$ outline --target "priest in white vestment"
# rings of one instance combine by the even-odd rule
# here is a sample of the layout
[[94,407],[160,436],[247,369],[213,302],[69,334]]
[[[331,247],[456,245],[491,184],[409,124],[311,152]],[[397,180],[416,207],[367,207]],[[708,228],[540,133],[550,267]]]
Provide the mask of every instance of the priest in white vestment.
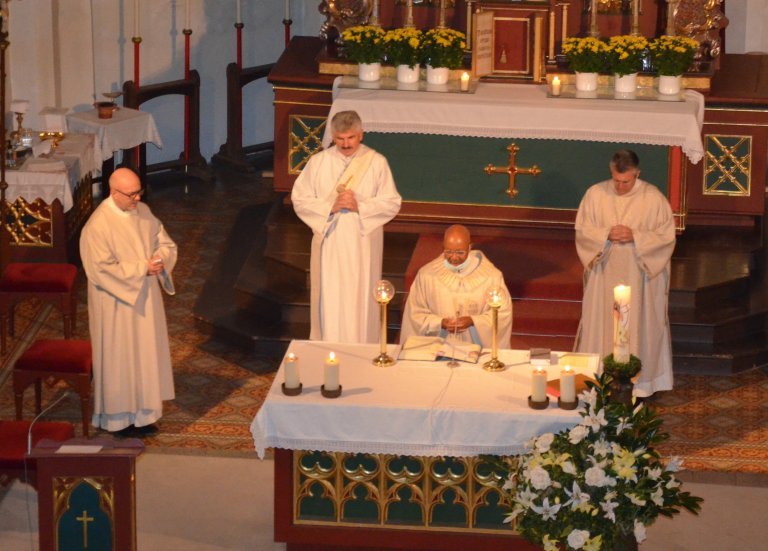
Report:
[[444,235],[444,252],[419,270],[410,290],[403,316],[400,340],[404,344],[410,335],[439,336],[463,342],[473,342],[483,347],[490,347],[492,340],[492,310],[488,302],[488,292],[494,288],[501,292],[503,301],[498,313],[497,341],[502,349],[509,347],[512,327],[512,302],[502,274],[481,251],[472,249],[469,229],[460,225],[448,227]]
[[378,343],[379,329],[379,306],[371,294],[376,282],[381,279],[383,246],[383,226],[399,212],[401,201],[387,161],[382,155],[361,143],[363,135],[362,122],[355,111],[340,111],[330,121],[334,146],[311,157],[294,184],[291,196],[296,215],[313,230],[310,265],[311,293],[311,340],[353,343]]
[[612,178],[594,185],[588,189],[579,207],[575,226],[577,253],[585,268],[582,316],[575,347],[580,352],[598,353],[605,356],[613,352],[614,339],[613,326],[614,287],[621,284],[631,286],[629,344],[630,352],[642,361],[642,370],[635,379],[634,394],[639,397],[647,397],[658,391],[671,390],[673,386],[671,339],[668,315],[668,297],[670,281],[670,261],[675,244],[675,225],[669,202],[655,186],[638,178],[640,173],[638,156],[630,150],[620,150],[614,154],[610,166]]
[[93,353],[94,404],[92,424],[109,432],[132,431],[129,435],[144,435],[156,430],[153,424],[162,416],[163,401],[175,398],[167,329],[161,287],[170,294],[174,293],[171,274],[177,258],[177,249],[160,222],[140,199],[142,190],[138,176],[126,167],[115,171],[109,181],[110,195],[97,208],[84,226],[80,241],[82,262],[88,281],[88,302],[89,324]]

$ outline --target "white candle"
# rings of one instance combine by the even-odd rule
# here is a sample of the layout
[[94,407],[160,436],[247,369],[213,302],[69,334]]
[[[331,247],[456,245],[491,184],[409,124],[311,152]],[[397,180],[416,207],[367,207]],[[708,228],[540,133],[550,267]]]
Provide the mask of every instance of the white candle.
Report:
[[467,91],[469,90],[470,78],[469,74],[466,72],[464,72],[461,77],[461,91]]
[[339,389],[339,371],[340,363],[334,352],[330,352],[328,357],[325,362],[324,371],[324,386],[326,391],[334,391]]
[[576,400],[575,385],[575,373],[568,364],[560,373],[560,400],[563,402],[573,402]]
[[614,310],[613,314],[614,322],[614,361],[621,363],[626,363],[630,360],[629,343],[630,309],[631,289],[629,286],[619,285],[614,288]]
[[136,37],[140,36],[139,31],[140,33],[140,14],[139,16],[140,8],[140,0],[134,0],[134,36]]
[[23,114],[27,111],[29,104],[29,100],[19,99],[17,100],[12,100],[10,106],[10,110],[15,113],[19,113]]
[[554,60],[555,28],[555,11],[550,9],[549,14],[549,29],[548,56],[548,60]]
[[289,353],[286,357],[284,363],[284,379],[285,387],[291,389],[299,388],[300,383],[300,379],[298,363],[298,357],[293,353]]
[[185,29],[191,29],[190,22],[190,17],[191,1],[193,0],[188,0],[186,1],[185,10]]
[[285,12],[284,17],[285,21],[290,20],[290,0],[285,0]]
[[236,23],[242,23],[241,10],[241,0],[237,0],[236,5]]
[[559,96],[561,93],[561,82],[558,76],[554,76],[552,80],[551,85],[551,92],[552,96]]
[[546,394],[547,372],[540,367],[532,371],[532,383],[531,400],[534,402],[542,402],[546,401]]

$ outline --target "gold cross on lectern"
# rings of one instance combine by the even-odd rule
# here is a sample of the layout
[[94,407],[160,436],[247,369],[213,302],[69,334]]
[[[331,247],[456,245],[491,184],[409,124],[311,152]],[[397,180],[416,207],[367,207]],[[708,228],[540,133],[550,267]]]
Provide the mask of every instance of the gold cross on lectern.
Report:
[[520,148],[513,142],[506,148],[509,153],[509,161],[508,166],[495,167],[491,162],[484,169],[487,175],[500,174],[508,174],[509,180],[509,188],[505,191],[510,197],[514,197],[519,193],[515,186],[517,174],[527,174],[536,176],[542,172],[538,166],[534,165],[529,168],[521,168],[516,165],[516,155]]

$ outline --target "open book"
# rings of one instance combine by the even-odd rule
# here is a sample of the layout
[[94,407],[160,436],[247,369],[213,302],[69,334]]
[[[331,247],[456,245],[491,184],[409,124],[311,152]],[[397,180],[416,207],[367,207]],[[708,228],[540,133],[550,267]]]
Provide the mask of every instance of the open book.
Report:
[[425,361],[448,360],[453,358],[459,361],[474,363],[478,362],[481,350],[481,346],[470,342],[459,342],[447,341],[441,337],[429,336],[410,336],[403,346],[399,355],[399,359],[404,360]]

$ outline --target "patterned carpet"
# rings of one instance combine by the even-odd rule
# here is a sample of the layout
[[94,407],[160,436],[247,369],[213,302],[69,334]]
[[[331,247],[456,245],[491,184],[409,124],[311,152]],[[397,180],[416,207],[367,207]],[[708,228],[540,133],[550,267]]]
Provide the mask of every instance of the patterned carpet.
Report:
[[[171,179],[148,199],[150,204],[180,247],[179,263],[174,271],[178,295],[166,298],[176,389],[176,400],[167,402],[158,435],[144,439],[147,447],[178,452],[250,455],[253,449],[249,426],[271,384],[278,359],[253,356],[210,337],[200,330],[192,316],[193,305],[219,255],[234,220],[242,208],[268,199],[257,179],[227,181],[215,184],[193,183],[187,196],[182,191],[182,183]],[[768,474],[768,371],[755,369],[732,377],[676,376],[675,390],[657,397],[652,404],[662,414],[671,437],[662,447],[663,454],[681,456],[689,470]],[[57,310],[31,303],[20,306],[17,316],[17,337],[12,340],[9,353],[0,359],[0,419],[14,418],[12,387],[9,374],[12,363],[33,338],[61,336],[61,318]],[[46,417],[73,421],[79,430],[79,404],[75,395],[70,395]],[[76,337],[88,339],[84,284],[82,281]],[[44,405],[61,395],[63,387],[44,390]],[[28,419],[33,409],[33,393],[30,387],[25,396],[25,414]],[[108,434],[96,430],[95,437]]]

